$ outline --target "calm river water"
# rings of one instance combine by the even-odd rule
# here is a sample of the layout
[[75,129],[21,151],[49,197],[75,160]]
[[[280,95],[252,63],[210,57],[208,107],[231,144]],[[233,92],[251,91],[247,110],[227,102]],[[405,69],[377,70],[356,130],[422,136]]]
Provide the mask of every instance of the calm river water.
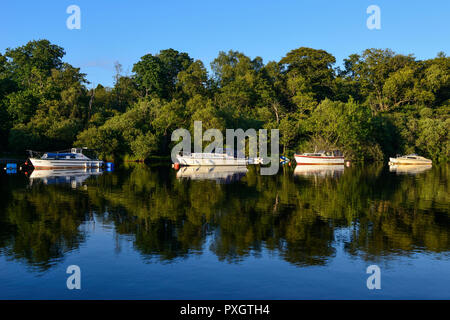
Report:
[[[278,176],[260,176],[258,167],[225,169],[215,168],[183,168],[177,171],[167,166],[155,166],[141,164],[117,167],[114,172],[98,172],[70,171],[64,172],[36,171],[29,175],[0,173],[0,299],[399,299],[450,299],[450,165],[437,165],[430,168],[390,168],[380,163],[346,168],[327,167],[281,167]],[[366,283],[368,276],[366,270],[369,265],[378,265],[381,271],[381,290],[368,290]],[[81,268],[81,290],[68,290],[66,268],[75,264]]]

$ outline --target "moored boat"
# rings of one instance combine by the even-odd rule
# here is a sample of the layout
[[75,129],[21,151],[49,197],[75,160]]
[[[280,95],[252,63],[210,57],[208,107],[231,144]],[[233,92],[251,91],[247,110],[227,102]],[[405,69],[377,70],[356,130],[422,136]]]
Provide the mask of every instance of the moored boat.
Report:
[[395,158],[389,158],[389,165],[430,165],[432,164],[432,160],[426,158],[418,155],[416,154],[412,154],[403,156],[398,156]]
[[83,149],[79,148],[72,148],[71,150],[56,152],[48,152],[44,153],[41,157],[36,157],[32,156],[37,152],[30,151],[31,155],[30,159],[29,159],[35,169],[58,169],[81,168],[95,168],[103,166],[103,161],[90,158],[83,154]]
[[336,150],[337,151],[322,151],[315,153],[311,153],[295,154],[294,157],[298,165],[306,164],[309,165],[328,165],[344,164],[344,157],[340,151]]
[[246,166],[249,162],[248,158],[240,157],[236,157],[232,155],[225,153],[192,153],[188,154],[178,155],[176,157],[179,164],[185,166]]

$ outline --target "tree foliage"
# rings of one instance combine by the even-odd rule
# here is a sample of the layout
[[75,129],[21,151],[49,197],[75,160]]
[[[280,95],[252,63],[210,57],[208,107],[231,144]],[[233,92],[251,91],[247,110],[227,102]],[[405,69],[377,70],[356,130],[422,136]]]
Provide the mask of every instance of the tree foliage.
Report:
[[104,157],[129,157],[141,160],[156,155],[169,155],[171,146],[170,135],[174,129],[182,127],[192,130],[193,121],[203,120],[203,128],[279,129],[282,152],[288,155],[320,148],[339,148],[351,159],[379,159],[400,153],[415,152],[437,159],[449,159],[450,58],[441,52],[434,59],[418,60],[412,55],[400,55],[388,49],[369,49],[351,55],[337,68],[335,56],[323,50],[303,47],[289,51],[280,61],[269,61],[266,65],[260,57],[251,58],[238,51],[220,52],[212,62],[210,75],[202,61],[193,59],[186,53],[172,49],[162,50],[156,54],[147,54],[134,64],[132,75],[122,76],[120,63],[116,63],[115,85],[111,88],[100,85],[92,89],[81,70],[63,61],[64,49],[46,40],[35,40],[17,48],[9,48],[0,55],[0,150],[21,151],[25,149],[52,150],[70,147],[74,144],[97,148]]

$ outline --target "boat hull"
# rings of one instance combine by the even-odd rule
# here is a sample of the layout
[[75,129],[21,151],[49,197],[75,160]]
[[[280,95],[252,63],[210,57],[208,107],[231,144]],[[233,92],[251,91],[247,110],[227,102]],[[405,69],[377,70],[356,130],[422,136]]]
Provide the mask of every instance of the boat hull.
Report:
[[410,159],[394,158],[390,158],[389,161],[389,165],[432,165],[432,160],[424,159]]
[[313,156],[297,155],[297,153],[294,157],[298,165],[306,164],[307,165],[343,165],[344,163],[344,157],[338,156]]
[[31,157],[30,161],[35,169],[64,169],[87,168],[97,168],[103,166],[103,161],[97,160],[48,160],[32,158]]
[[177,156],[178,163],[183,166],[245,166],[248,164],[248,160],[244,158],[229,158],[231,159],[223,158],[209,158],[193,157]]

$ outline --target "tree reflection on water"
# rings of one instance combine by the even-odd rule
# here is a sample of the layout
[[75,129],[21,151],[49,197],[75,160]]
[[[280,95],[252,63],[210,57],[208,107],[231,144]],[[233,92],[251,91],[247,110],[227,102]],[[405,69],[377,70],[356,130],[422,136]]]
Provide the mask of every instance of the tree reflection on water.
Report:
[[[277,176],[261,176],[256,167],[249,167],[247,172],[234,182],[219,183],[214,179],[193,179],[177,178],[175,170],[162,166],[132,165],[121,168],[113,173],[91,176],[75,189],[66,184],[46,184],[35,180],[32,186],[24,175],[1,176],[0,233],[0,254],[22,261],[40,270],[45,270],[58,263],[67,252],[79,248],[90,232],[81,226],[87,221],[94,220],[113,225],[117,233],[133,240],[135,249],[148,261],[170,262],[210,250],[219,260],[234,263],[244,260],[249,256],[257,256],[267,249],[296,266],[325,265],[334,257],[336,241],[344,241],[344,248],[349,255],[366,259],[412,254],[419,251],[435,253],[449,252],[450,244],[450,181],[449,166],[434,166],[428,170],[409,174],[398,174],[379,164],[363,166],[354,166],[334,174],[315,172],[294,174],[294,169],[285,166]],[[348,230],[345,240],[337,240],[337,230]]]

